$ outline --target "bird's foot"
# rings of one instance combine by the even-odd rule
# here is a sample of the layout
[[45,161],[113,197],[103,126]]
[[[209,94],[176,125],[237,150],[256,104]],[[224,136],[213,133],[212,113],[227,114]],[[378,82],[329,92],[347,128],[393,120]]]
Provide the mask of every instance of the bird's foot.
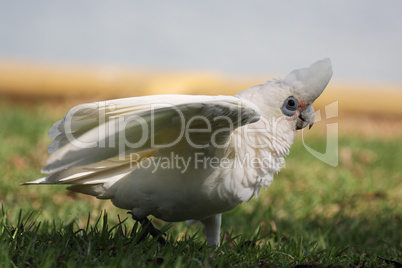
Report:
[[166,240],[162,237],[163,233],[159,230],[153,226],[153,224],[149,221],[147,217],[143,218],[139,218],[136,216],[130,211],[127,213],[132,215],[133,220],[140,222],[142,229],[142,233],[140,237],[137,242],[138,243],[139,243],[145,239],[148,234],[152,234],[152,237],[156,238],[158,242],[162,245],[166,245]]

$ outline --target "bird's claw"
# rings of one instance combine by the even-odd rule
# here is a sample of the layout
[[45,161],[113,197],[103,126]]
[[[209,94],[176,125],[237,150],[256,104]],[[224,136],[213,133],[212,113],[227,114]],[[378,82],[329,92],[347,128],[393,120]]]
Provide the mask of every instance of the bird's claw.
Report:
[[133,219],[134,220],[140,222],[142,229],[142,233],[140,237],[137,241],[137,243],[139,243],[145,239],[148,234],[152,234],[152,237],[156,238],[158,242],[162,245],[166,245],[167,243],[163,236],[163,235],[167,236],[166,235],[156,228],[153,225],[148,219],[147,217],[141,219],[136,216],[130,211],[126,213],[131,215]]

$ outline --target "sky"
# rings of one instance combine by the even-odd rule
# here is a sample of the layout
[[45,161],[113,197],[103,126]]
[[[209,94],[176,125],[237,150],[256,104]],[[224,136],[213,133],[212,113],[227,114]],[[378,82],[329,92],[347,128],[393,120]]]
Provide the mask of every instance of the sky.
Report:
[[333,80],[402,84],[402,0],[284,0],[280,1],[260,0],[219,0],[122,1],[88,0],[83,1],[55,0],[0,0],[0,59],[12,59],[33,61],[83,64],[129,66],[142,68],[174,71],[179,70],[211,71],[234,76],[251,75],[260,76],[283,75],[296,68],[304,67],[319,59],[330,57],[333,63],[334,73]]

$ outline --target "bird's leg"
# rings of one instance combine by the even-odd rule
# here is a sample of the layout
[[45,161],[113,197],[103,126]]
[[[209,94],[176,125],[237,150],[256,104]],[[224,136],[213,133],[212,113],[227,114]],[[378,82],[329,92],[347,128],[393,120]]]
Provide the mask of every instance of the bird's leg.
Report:
[[141,236],[138,240],[137,243],[139,243],[145,239],[148,234],[150,234],[155,238],[157,238],[157,240],[161,245],[165,245],[166,244],[166,240],[162,237],[162,235],[161,231],[154,227],[152,223],[149,221],[147,217],[141,219],[137,217],[130,211],[128,214],[131,214],[133,219],[134,220],[140,222],[141,226],[143,230],[143,234]]
[[221,217],[221,213],[220,213],[204,219],[200,221],[205,225],[205,234],[207,241],[208,246],[213,246],[218,247],[220,243],[220,235]]

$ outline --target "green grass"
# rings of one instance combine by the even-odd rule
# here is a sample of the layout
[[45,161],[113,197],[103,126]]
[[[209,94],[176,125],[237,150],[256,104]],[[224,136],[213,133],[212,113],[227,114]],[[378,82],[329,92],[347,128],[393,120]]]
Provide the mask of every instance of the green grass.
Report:
[[[13,104],[0,103],[0,197],[2,205],[0,216],[0,267],[32,266],[36,267],[117,266],[150,266],[183,267],[271,266],[275,267],[305,265],[312,267],[328,266],[395,267],[402,261],[402,139],[386,140],[370,140],[340,135],[340,165],[334,169],[316,159],[307,152],[298,139],[293,147],[284,168],[267,190],[262,189],[258,198],[239,206],[234,210],[223,214],[222,235],[222,246],[217,250],[206,247],[202,227],[198,224],[188,227],[183,223],[167,224],[156,219],[152,221],[158,228],[165,228],[169,244],[163,248],[150,238],[139,244],[135,243],[139,229],[123,210],[117,209],[108,202],[66,191],[64,186],[18,186],[22,182],[40,178],[40,169],[46,160],[47,130],[62,114],[40,105],[25,107]],[[309,146],[323,151],[325,147],[324,137],[313,136],[306,139]]]

